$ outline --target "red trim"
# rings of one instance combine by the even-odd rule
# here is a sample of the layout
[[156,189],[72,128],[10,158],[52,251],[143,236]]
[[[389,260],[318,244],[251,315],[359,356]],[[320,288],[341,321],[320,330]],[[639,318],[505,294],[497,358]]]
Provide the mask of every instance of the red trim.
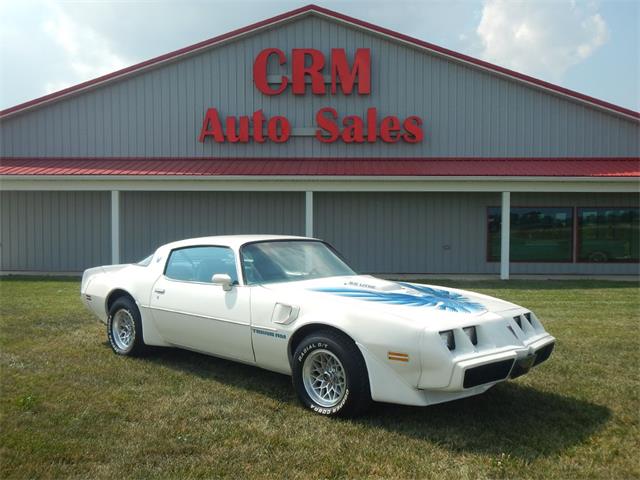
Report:
[[35,99],[0,111],[0,118],[25,109],[63,96],[77,91],[173,58],[214,44],[233,37],[242,34],[285,20],[306,12],[316,12],[386,35],[399,39],[441,54],[449,56],[510,77],[541,87],[635,118],[640,120],[640,113],[542,80],[459,53],[361,20],[315,5],[308,5],[227,33],[148,60],[117,71]]
[[424,158],[162,158],[119,158],[20,158],[9,158],[0,158],[0,175],[91,175],[170,176],[310,176],[314,177],[331,176],[344,176],[367,177],[375,176],[418,177],[460,176],[469,177],[640,177],[640,158],[452,158],[448,157]]

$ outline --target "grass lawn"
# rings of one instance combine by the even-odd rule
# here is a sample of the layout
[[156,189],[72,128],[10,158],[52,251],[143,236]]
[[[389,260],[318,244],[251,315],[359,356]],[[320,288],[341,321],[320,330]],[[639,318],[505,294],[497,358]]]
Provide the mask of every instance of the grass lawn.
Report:
[[330,420],[304,410],[298,403],[288,377],[177,349],[161,349],[140,360],[115,356],[106,342],[105,327],[88,314],[80,302],[77,280],[1,279],[0,284],[1,305],[0,336],[0,478],[143,478],[245,477],[294,478],[373,477],[458,479],[471,478],[638,478],[640,474],[640,400],[640,292],[636,283],[583,281],[439,282],[494,295],[533,309],[559,342],[550,360],[524,377],[498,386],[479,397],[423,408],[376,404],[365,417],[354,420]]

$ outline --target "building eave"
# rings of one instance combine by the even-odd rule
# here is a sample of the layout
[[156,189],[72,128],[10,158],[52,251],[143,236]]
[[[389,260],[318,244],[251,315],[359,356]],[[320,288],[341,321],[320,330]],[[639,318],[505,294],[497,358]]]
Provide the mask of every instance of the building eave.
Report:
[[385,192],[500,192],[504,191],[519,192],[579,192],[640,193],[640,184],[635,177],[451,177],[416,177],[324,176],[220,176],[214,177],[192,176],[173,176],[139,177],[126,175],[84,176],[76,175],[64,176],[0,175],[3,190],[26,191],[250,191]]

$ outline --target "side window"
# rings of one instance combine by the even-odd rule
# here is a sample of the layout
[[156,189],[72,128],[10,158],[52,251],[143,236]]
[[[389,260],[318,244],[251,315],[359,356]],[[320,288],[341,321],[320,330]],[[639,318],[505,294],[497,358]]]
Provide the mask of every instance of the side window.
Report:
[[173,250],[170,255],[165,270],[165,276],[174,280],[210,283],[214,274],[228,274],[231,278],[234,284],[237,284],[237,274],[235,260],[233,251],[229,247],[199,246],[197,247],[190,247]]

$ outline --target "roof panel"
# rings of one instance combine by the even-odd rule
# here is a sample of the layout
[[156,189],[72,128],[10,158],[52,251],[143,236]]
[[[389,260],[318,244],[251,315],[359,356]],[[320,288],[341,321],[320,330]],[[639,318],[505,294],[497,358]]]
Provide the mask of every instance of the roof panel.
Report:
[[451,158],[331,159],[290,158],[276,159],[271,158],[219,159],[167,158],[152,161],[140,158],[59,158],[55,159],[29,158],[0,158],[0,175],[20,175],[111,176],[115,175],[136,176],[168,175],[173,176],[351,176],[456,176],[573,177],[640,177],[640,158]]

